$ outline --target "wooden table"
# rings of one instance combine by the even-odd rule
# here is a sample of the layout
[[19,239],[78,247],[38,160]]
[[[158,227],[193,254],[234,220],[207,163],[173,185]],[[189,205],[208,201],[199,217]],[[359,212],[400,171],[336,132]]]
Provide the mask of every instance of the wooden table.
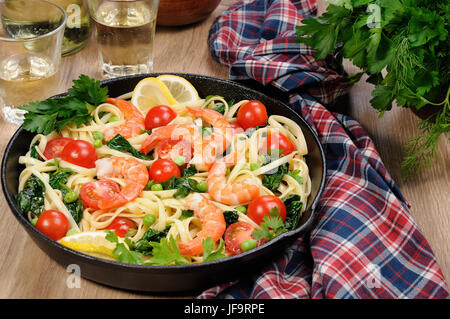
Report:
[[[402,182],[400,174],[400,165],[403,153],[401,148],[407,138],[419,134],[416,124],[418,120],[409,110],[396,108],[380,119],[369,103],[372,86],[361,81],[351,89],[348,108],[350,115],[359,121],[373,139],[388,170],[397,182],[401,190],[411,205],[411,212],[420,228],[429,242],[447,279],[450,279],[450,237],[449,166],[449,153],[447,141],[442,137],[439,144],[438,160],[432,168],[420,174],[407,182]],[[5,199],[1,196],[0,203],[0,298],[145,298],[162,297],[117,290],[82,279],[80,288],[67,289],[66,280],[69,274],[66,270],[43,253],[34,243],[10,212]],[[228,70],[211,59],[206,41],[209,29],[215,18],[236,0],[224,0],[208,19],[198,24],[183,28],[158,27],[157,31],[155,51],[155,72],[179,72],[204,74],[224,78],[228,78]],[[101,79],[98,62],[96,46],[92,38],[84,50],[74,55],[64,58],[60,72],[61,81],[59,91],[64,92],[81,73]],[[0,148],[3,154],[7,142],[18,127],[0,120]],[[346,64],[346,69],[350,72],[356,71],[350,64]]]

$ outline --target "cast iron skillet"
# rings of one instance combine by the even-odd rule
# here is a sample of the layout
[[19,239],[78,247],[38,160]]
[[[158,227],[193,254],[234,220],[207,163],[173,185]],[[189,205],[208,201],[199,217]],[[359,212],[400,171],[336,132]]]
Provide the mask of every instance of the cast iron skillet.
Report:
[[[65,267],[71,264],[76,264],[80,266],[82,277],[106,285],[124,289],[157,293],[183,293],[192,292],[211,287],[217,284],[249,276],[269,262],[272,261],[299,237],[311,228],[315,217],[315,210],[324,186],[326,168],[323,150],[316,135],[307,123],[296,113],[287,106],[276,100],[262,93],[250,89],[234,82],[200,75],[186,74],[178,74],[191,82],[197,89],[201,98],[210,95],[220,95],[230,100],[255,99],[259,100],[266,105],[269,114],[276,114],[285,116],[297,122],[300,126],[305,136],[309,151],[307,158],[312,184],[312,190],[307,209],[302,218],[297,229],[285,233],[273,240],[257,248],[239,255],[216,261],[198,264],[173,266],[142,266],[125,264],[92,257],[67,248],[48,238],[34,228],[16,207],[13,197],[17,192],[19,175],[24,167],[18,163],[18,158],[28,151],[33,134],[19,128],[9,142],[3,157],[1,172],[1,180],[4,194],[13,214],[24,227],[36,244],[52,258]],[[159,74],[142,74],[103,81],[102,85],[107,86],[111,97],[118,96],[132,90],[141,79]]]

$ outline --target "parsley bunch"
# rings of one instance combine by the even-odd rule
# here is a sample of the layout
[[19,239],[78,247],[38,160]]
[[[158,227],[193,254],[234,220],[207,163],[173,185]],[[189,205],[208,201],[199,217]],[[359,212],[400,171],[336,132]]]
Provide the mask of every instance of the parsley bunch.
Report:
[[46,135],[55,130],[59,132],[68,125],[73,123],[78,126],[93,119],[90,114],[94,107],[101,103],[105,102],[108,96],[108,91],[107,87],[101,87],[100,82],[90,78],[85,75],[81,75],[78,79],[73,81],[73,86],[68,91],[68,95],[63,97],[51,98],[44,101],[36,102],[31,102],[27,105],[20,106],[19,109],[27,111],[24,117],[23,128],[28,131]]
[[407,155],[402,164],[404,177],[410,177],[418,170],[429,164],[436,152],[438,137],[450,130],[449,120],[450,116],[449,85],[449,30],[450,4],[448,0],[341,0],[329,5],[326,12],[322,16],[303,20],[303,25],[297,27],[298,41],[307,44],[316,50],[315,55],[317,59],[324,59],[330,54],[334,54],[341,63],[344,57],[364,71],[350,76],[348,80],[357,81],[365,73],[369,75],[367,81],[375,85],[370,102],[373,107],[379,111],[381,116],[392,107],[394,100],[398,106],[419,109],[427,105],[435,107],[437,113],[418,124],[425,136],[411,139],[407,147]]

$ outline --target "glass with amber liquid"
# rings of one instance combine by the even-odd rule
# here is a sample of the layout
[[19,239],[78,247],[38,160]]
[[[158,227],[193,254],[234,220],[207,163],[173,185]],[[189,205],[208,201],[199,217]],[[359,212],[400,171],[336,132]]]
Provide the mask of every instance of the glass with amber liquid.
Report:
[[95,33],[99,54],[100,66],[105,77],[109,78],[126,75],[151,72],[153,68],[153,52],[157,11],[160,0],[119,1],[101,0],[89,1],[89,10],[94,21]]

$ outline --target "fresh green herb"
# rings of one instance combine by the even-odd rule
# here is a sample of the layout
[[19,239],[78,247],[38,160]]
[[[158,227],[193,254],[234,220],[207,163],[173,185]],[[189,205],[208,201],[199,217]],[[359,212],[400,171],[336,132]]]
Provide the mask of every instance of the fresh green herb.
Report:
[[281,165],[273,172],[271,171],[266,173],[263,177],[262,184],[267,188],[273,192],[277,190],[281,182],[284,175],[288,173],[288,164],[286,163],[282,165]]
[[286,217],[284,225],[286,229],[291,230],[295,229],[297,226],[301,217],[301,210],[303,206],[303,204],[300,199],[300,196],[296,195],[297,194],[292,194],[283,199],[283,201],[286,207]]
[[151,190],[151,187],[156,183],[152,180],[149,180],[147,184],[144,189],[145,190]]
[[37,159],[39,159],[39,155],[36,149],[36,147],[38,147],[40,142],[38,141],[36,142],[31,146],[30,151],[30,157]]
[[36,226],[37,220],[38,222],[38,217],[36,216],[32,218],[31,223],[33,226]]
[[296,170],[288,172],[288,175],[292,177],[301,185],[303,184],[303,179],[300,175],[299,177],[300,170]]
[[74,85],[69,91],[69,95],[62,97],[48,99],[40,102],[31,102],[27,105],[20,106],[19,109],[27,111],[24,117],[23,128],[28,131],[47,135],[55,130],[59,132],[69,124],[73,123],[78,126],[93,119],[89,112],[93,110],[91,104],[97,105],[105,101],[107,97],[107,88],[100,88],[100,82],[83,75],[81,75],[78,80],[74,80]]
[[226,224],[226,227],[228,227],[232,224],[238,222],[239,218],[238,212],[236,211],[224,211],[223,213]]
[[191,217],[194,215],[194,211],[192,210],[182,210],[181,217],[180,215],[179,220],[183,220]]
[[26,182],[22,191],[15,195],[15,199],[20,211],[24,214],[26,214],[31,211],[36,218],[44,211],[44,206],[45,186],[43,182],[38,178],[32,174]]
[[143,254],[144,255],[151,255],[153,247],[150,244],[150,242],[159,242],[162,238],[166,237],[169,230],[170,230],[170,226],[168,226],[163,230],[161,231],[157,231],[151,228],[147,230],[144,234],[135,244],[133,249]]
[[81,100],[93,105],[98,105],[105,102],[108,97],[108,87],[101,87],[100,81],[97,81],[85,75],[80,75],[78,79],[73,81],[74,85],[68,91],[70,95],[78,98]]
[[141,265],[143,263],[142,260],[143,255],[139,252],[130,250],[127,247],[124,243],[120,243],[118,237],[114,232],[109,230],[105,230],[108,234],[104,237],[109,241],[116,244],[116,246],[113,251],[113,254],[116,255],[116,260],[124,263]]
[[225,256],[227,255],[223,254],[224,248],[224,242],[225,241],[221,240],[220,241],[219,247],[215,250],[214,251],[215,245],[215,244],[213,240],[209,237],[203,239],[202,243],[203,253],[203,262],[207,262],[221,259],[227,257]]
[[407,154],[402,163],[403,178],[409,178],[423,168],[428,167],[435,156],[438,143],[438,137],[450,131],[450,80],[449,63],[450,3],[446,0],[425,1],[421,0],[345,0],[329,5],[326,12],[319,17],[303,19],[302,26],[297,27],[298,41],[314,47],[316,59],[324,59],[331,54],[339,58],[339,62],[346,58],[363,71],[351,76],[350,82],[358,81],[362,74],[366,73],[368,77],[366,81],[375,85],[370,102],[372,107],[379,111],[381,117],[386,111],[391,110],[394,100],[397,106],[420,109],[426,105],[436,110],[436,115],[418,123],[423,135],[410,139],[406,148]]
[[141,134],[148,133],[146,134],[150,135],[152,134],[152,130],[150,130],[142,129],[141,132]]
[[67,168],[63,168],[59,167],[59,162],[55,157],[54,161],[54,165],[58,168],[54,172],[50,173],[49,182],[50,186],[54,189],[59,189],[62,193],[64,203],[74,219],[77,224],[81,221],[83,214],[83,205],[81,200],[78,196],[72,189],[67,186],[68,177],[74,173],[71,169]]
[[198,172],[195,166],[194,165],[190,165],[186,168],[181,171],[182,177],[189,177],[193,176],[198,173]]
[[191,178],[183,177],[179,178],[173,175],[169,180],[161,183],[164,190],[168,190],[175,189],[177,190],[173,196],[174,198],[178,199],[185,198],[191,192],[205,192],[203,187],[197,187],[201,183]]
[[176,242],[174,238],[170,235],[170,239],[162,238],[159,243],[157,242],[150,242],[150,244],[153,248],[152,254],[154,256],[150,258],[148,263],[154,265],[171,265],[169,264],[182,265],[191,263],[185,258],[181,254],[179,250]]
[[287,230],[284,226],[283,220],[280,216],[280,211],[275,207],[270,211],[269,216],[267,215],[263,216],[263,221],[260,225],[261,228],[254,231],[252,236],[255,240],[259,240],[264,239],[270,240],[274,238],[287,231]]
[[129,229],[125,235],[125,238],[127,238],[135,236],[137,233],[137,229],[133,228],[129,228]]
[[134,148],[122,135],[118,134],[117,135],[107,142],[106,143],[107,146],[112,149],[124,152],[128,152],[129,153],[133,156],[140,159],[147,160],[151,159],[151,157],[142,153],[141,153]]

